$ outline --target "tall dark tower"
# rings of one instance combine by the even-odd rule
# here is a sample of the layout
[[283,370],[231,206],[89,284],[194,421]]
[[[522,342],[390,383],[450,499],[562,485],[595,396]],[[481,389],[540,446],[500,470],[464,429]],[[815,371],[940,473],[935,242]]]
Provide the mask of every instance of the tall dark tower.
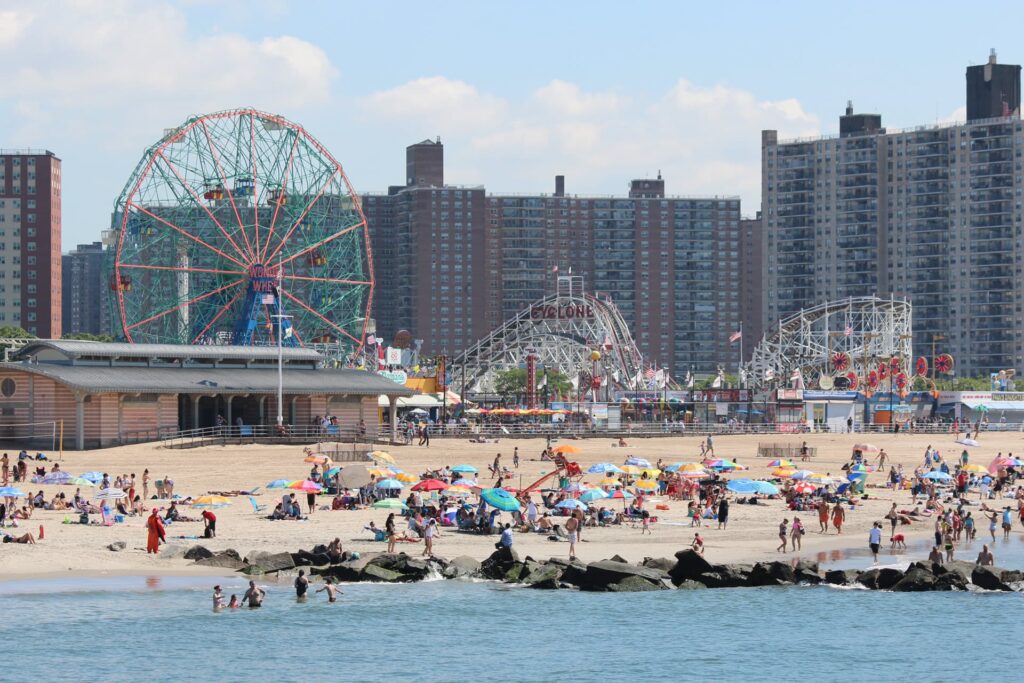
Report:
[[996,50],[992,49],[987,64],[968,67],[966,72],[967,116],[968,121],[1006,116],[1019,116],[1021,96],[1021,65],[997,64]]
[[443,176],[443,146],[439,136],[435,141],[427,140],[408,146],[406,150],[406,187],[443,187],[444,183]]

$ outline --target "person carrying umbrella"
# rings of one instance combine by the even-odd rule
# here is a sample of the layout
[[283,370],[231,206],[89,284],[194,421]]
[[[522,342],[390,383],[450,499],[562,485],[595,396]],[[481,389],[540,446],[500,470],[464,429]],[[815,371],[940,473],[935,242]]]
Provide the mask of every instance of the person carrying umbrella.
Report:
[[153,508],[150,516],[147,521],[146,526],[148,530],[147,549],[147,554],[158,554],[159,550],[159,544],[166,541],[166,535],[163,521],[158,514],[161,508]]

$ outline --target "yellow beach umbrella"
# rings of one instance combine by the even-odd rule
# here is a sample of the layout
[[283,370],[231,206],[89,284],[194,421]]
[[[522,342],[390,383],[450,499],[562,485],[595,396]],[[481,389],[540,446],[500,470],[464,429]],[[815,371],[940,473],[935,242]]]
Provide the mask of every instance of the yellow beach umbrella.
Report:
[[780,467],[772,470],[772,475],[782,478],[787,478],[791,476],[796,470],[792,468]]
[[640,489],[651,490],[658,488],[658,484],[655,480],[649,479],[642,479],[635,482],[633,486]]
[[645,469],[635,465],[625,465],[620,468],[626,473],[637,475],[641,474]]
[[655,478],[661,474],[661,470],[656,468],[646,468],[641,471],[641,475],[645,473],[650,477]]
[[412,483],[418,481],[419,479],[413,475],[407,473],[401,472],[402,473],[395,474],[394,478],[402,482],[407,483]]
[[971,463],[962,467],[963,470],[969,473],[988,474],[988,470],[983,466],[976,463]]
[[388,469],[382,468],[368,468],[368,473],[375,477],[385,477],[385,478],[394,476],[395,473]]
[[599,480],[598,484],[602,486],[612,486],[617,485],[621,482],[618,479],[610,477],[606,477]]
[[223,505],[230,504],[231,500],[225,496],[217,495],[203,495],[192,500],[192,505],[200,506]]
[[379,463],[396,464],[395,458],[390,454],[384,451],[375,450],[368,453],[367,456],[371,459]]

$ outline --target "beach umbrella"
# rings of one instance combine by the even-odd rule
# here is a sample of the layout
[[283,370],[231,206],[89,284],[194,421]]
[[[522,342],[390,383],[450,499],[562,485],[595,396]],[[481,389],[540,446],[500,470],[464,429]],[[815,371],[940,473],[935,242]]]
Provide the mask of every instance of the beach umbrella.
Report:
[[395,498],[390,498],[377,501],[372,505],[373,508],[384,509],[393,509],[406,510],[407,508],[405,503]]
[[880,449],[876,446],[868,443],[858,443],[853,446],[853,450],[857,451],[861,451],[863,453],[878,453]]
[[810,483],[801,481],[794,486],[794,490],[798,493],[812,493],[816,491],[817,487]]
[[935,470],[937,471],[931,471],[925,474],[922,478],[931,480],[936,481],[948,481],[952,480],[952,476],[947,473],[941,471]]
[[41,483],[46,484],[62,485],[70,483],[72,477],[68,472],[62,471],[54,471],[43,476]]
[[652,468],[651,464],[648,460],[633,456],[631,456],[626,459],[625,464],[627,465],[631,465],[643,468]]
[[480,494],[481,499],[489,505],[503,511],[518,511],[521,507],[519,502],[514,495],[503,489],[499,488],[488,488],[482,490]]
[[757,487],[753,481],[748,479],[738,479],[730,481],[727,485],[727,490],[739,493],[757,493]]
[[984,413],[989,411],[990,407],[985,404],[980,404],[974,407],[975,411]]
[[781,478],[788,478],[798,470],[790,468],[777,468],[772,471],[772,475]]
[[566,444],[564,445],[555,446],[552,450],[553,453],[560,454],[577,454],[582,452],[580,448],[573,445]]
[[448,489],[449,485],[442,481],[435,479],[427,479],[414,484],[410,489],[414,491],[440,491]]
[[395,464],[396,462],[395,458],[390,454],[384,451],[375,450],[367,453],[368,458],[379,463]]
[[589,503],[598,500],[609,498],[609,494],[600,489],[591,489],[584,492],[580,495],[579,500],[585,503]]
[[327,465],[332,464],[333,461],[328,456],[319,454],[310,454],[304,458],[304,462],[309,463],[321,465]]
[[659,485],[657,481],[652,479],[641,479],[636,481],[633,485],[636,488],[647,490],[653,490],[657,489]]
[[95,487],[96,484],[86,479],[79,477],[73,479],[68,483],[71,485],[91,487]]
[[964,438],[955,442],[968,447],[979,447],[980,445],[978,441],[974,439],[968,438]]
[[393,478],[385,478],[377,481],[375,486],[379,489],[401,489],[405,485],[400,481]]
[[565,509],[587,509],[588,506],[586,504],[575,499],[567,499],[562,501],[555,506],[556,508]]
[[770,482],[756,480],[752,482],[754,484],[756,493],[764,495],[778,495],[779,491],[778,487]]
[[324,472],[324,477],[328,479],[332,478],[338,474],[343,471],[343,467],[338,466],[334,466]]
[[291,480],[281,479],[277,479],[267,484],[266,488],[271,489],[280,489],[287,488],[291,482]]
[[771,461],[768,465],[769,467],[790,468],[795,468],[794,464],[791,460],[785,459],[776,459]]
[[393,476],[394,473],[389,469],[376,467],[372,467],[367,470],[369,474],[375,477],[381,477],[385,478]]
[[962,467],[963,470],[969,473],[973,473],[986,474],[988,472],[985,467],[976,463],[971,463]]
[[471,495],[471,490],[467,487],[459,485],[453,485],[445,490],[445,495],[450,496],[457,496],[462,497]]
[[79,476],[82,478],[90,481],[95,484],[99,484],[103,478],[103,473],[96,471],[90,471]]
[[621,468],[623,473],[638,475],[642,473],[645,470],[639,466],[633,465],[625,465]]
[[587,485],[581,483],[573,482],[566,485],[562,490],[573,493],[578,493],[587,489]]
[[225,506],[230,504],[231,500],[225,496],[215,495],[205,495],[195,498],[192,502],[192,506],[203,507]]
[[617,485],[621,483],[618,479],[610,477],[606,477],[598,481],[598,484],[604,486],[613,486]]
[[121,489],[109,488],[100,491],[95,497],[96,500],[118,500],[127,498],[128,494]]
[[680,469],[685,463],[677,462],[678,463],[673,463],[665,466],[664,468],[665,472],[674,473]]
[[611,472],[614,473],[621,473],[624,471],[613,463],[598,463],[591,466],[587,469],[587,473],[592,474],[603,474]]
[[796,480],[802,480],[807,479],[811,477],[817,476],[813,471],[807,470],[797,470],[790,475],[790,478]]
[[[809,477],[805,480],[812,483],[825,486],[829,485],[833,485],[837,482],[836,478],[826,475],[816,474],[815,476]],[[854,473],[855,476],[866,476],[866,473],[860,472],[862,473]]]
[[404,483],[415,483],[419,479],[413,475],[401,472],[394,475],[394,478]]
[[479,470],[475,467],[471,465],[467,464],[460,464],[451,468],[451,471],[457,473],[478,473]]
[[617,489],[609,494],[609,498],[612,499],[630,500],[636,497],[627,491],[621,489]]
[[0,497],[25,497],[28,495],[26,493],[15,487],[8,486],[6,487],[0,487]]
[[303,491],[309,493],[317,493],[321,491],[323,487],[317,483],[307,479],[308,480],[299,480],[291,483],[286,487],[289,489]]
[[868,473],[874,471],[874,469],[867,465],[863,464],[855,464],[847,470],[851,473]]

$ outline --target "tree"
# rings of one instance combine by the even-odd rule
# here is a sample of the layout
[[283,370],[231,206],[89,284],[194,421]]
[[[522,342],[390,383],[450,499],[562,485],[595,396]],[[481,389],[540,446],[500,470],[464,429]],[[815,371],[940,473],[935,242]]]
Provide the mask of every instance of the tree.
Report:
[[34,339],[37,337],[18,326],[2,326],[0,329],[0,338],[27,339]]
[[67,340],[78,340],[102,342],[112,342],[113,338],[109,335],[86,333],[88,332],[83,332],[79,333],[75,333],[62,335],[62,339]]
[[[495,380],[495,391],[507,401],[515,400],[521,396],[525,396],[527,389],[527,371],[523,369],[514,369],[498,373]],[[549,396],[553,395],[570,393],[572,389],[571,381],[563,374],[556,370],[547,369],[546,373],[547,381],[547,392]],[[541,370],[537,374],[537,381],[538,385],[544,381],[545,371]],[[538,388],[538,395],[543,395],[543,388]]]

